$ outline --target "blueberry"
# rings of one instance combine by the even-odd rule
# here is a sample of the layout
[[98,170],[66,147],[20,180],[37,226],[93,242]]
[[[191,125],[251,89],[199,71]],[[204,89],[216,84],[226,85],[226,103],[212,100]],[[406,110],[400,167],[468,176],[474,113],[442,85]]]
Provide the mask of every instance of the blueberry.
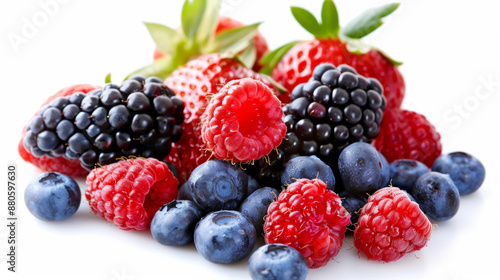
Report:
[[300,252],[293,248],[282,244],[267,244],[258,248],[250,257],[248,263],[248,268],[252,279],[257,280],[290,280],[288,279],[301,280],[306,279],[308,272],[308,266],[306,261]]
[[263,234],[264,217],[267,213],[267,210],[270,204],[278,197],[279,193],[276,189],[269,187],[264,187],[257,190],[247,197],[242,203],[239,208],[240,212],[247,216],[254,226],[258,234]]
[[351,213],[350,220],[350,224],[346,227],[351,231],[345,231],[348,232],[353,232],[355,228],[355,226],[359,218],[360,211],[362,207],[366,204],[368,199],[366,195],[364,194],[355,194],[355,195],[347,193],[342,193],[338,195],[340,195],[342,203],[342,205],[346,210],[347,212]]
[[233,210],[221,210],[219,211],[211,212],[199,221],[195,228],[194,235],[194,243],[197,250],[204,258],[212,262],[224,264],[237,262],[248,256],[254,248],[256,241],[256,231],[253,225],[248,218],[240,212]]
[[193,241],[194,229],[199,220],[203,217],[204,213],[194,202],[187,200],[174,200],[162,206],[155,214],[151,222],[151,233],[154,239],[163,245],[176,246],[185,245],[190,243]]
[[390,176],[392,179],[392,185],[406,191],[411,193],[414,185],[418,178],[425,173],[429,172],[429,168],[421,162],[415,160],[407,159],[402,159],[394,161],[390,164],[391,172]]
[[327,188],[330,190],[333,190],[335,186],[335,178],[332,169],[324,162],[315,156],[298,156],[289,160],[285,163],[284,170],[281,176],[281,184],[285,186],[294,182],[295,180],[304,178],[309,179],[320,179],[327,184]]
[[248,187],[248,175],[242,169],[232,165],[228,162],[216,159],[204,162],[194,169],[187,182],[189,190],[194,200],[204,211],[209,212],[223,209],[236,210],[246,196],[246,191]]
[[451,152],[453,153],[444,154],[437,158],[432,166],[432,170],[445,174],[449,174],[458,189],[460,195],[470,194],[478,189],[483,183],[485,176],[485,168],[481,162],[476,157],[464,152]]
[[347,146],[340,154],[338,160],[338,168],[345,188],[349,193],[358,194],[371,193],[382,187],[384,182],[383,165],[378,152],[375,147],[367,143],[361,142],[357,142]]
[[261,186],[257,180],[252,176],[248,175],[248,184],[246,193],[247,197],[253,193],[254,192],[261,188]]
[[68,218],[74,214],[78,210],[81,200],[81,193],[78,184],[71,178],[67,175],[55,172],[48,172],[40,175],[31,181],[25,189],[24,197],[27,208],[37,218],[45,221],[60,220]]
[[193,201],[193,199],[188,187],[187,182],[183,184],[182,184],[179,189],[178,192],[178,200],[188,200]]
[[419,177],[412,190],[412,195],[424,213],[431,218],[437,221],[443,221],[448,220],[454,216],[458,211],[460,202],[459,192],[451,178],[448,174],[444,174],[432,171],[424,174]]

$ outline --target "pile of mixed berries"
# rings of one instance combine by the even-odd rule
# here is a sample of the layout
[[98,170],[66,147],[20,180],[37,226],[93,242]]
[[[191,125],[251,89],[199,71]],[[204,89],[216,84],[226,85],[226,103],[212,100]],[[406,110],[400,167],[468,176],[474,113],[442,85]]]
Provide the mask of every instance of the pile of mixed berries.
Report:
[[[426,246],[432,232],[432,223],[450,219],[459,211],[460,197],[476,191],[484,181],[485,168],[477,158],[465,152],[443,153],[439,133],[423,115],[401,108],[406,87],[396,62],[372,47],[363,52],[349,48],[351,41],[358,40],[374,30],[355,20],[342,28],[329,16],[338,13],[332,0],[324,0],[322,23],[303,19],[309,12],[293,6],[294,17],[309,31],[314,31],[314,39],[287,44],[270,52],[257,24],[246,26],[233,19],[214,15],[217,10],[209,7],[218,1],[195,0],[185,2],[183,17],[202,10],[201,18],[213,20],[213,29],[192,25],[174,30],[158,24],[146,24],[158,46],[154,64],[135,71],[121,84],[107,83],[102,87],[84,84],[67,87],[50,97],[25,127],[18,149],[21,157],[46,172],[33,180],[24,191],[27,209],[37,218],[48,221],[66,219],[78,210],[82,195],[75,179],[84,176],[86,184],[84,196],[92,212],[123,230],[149,230],[156,241],[167,246],[181,246],[193,242],[200,255],[211,262],[224,264],[238,262],[248,257],[248,266],[252,279],[305,279],[309,268],[326,266],[341,250],[345,235],[352,235],[355,248],[370,260],[391,262]],[[378,21],[394,11],[398,4],[389,4],[369,11],[364,16]],[[162,30],[171,36],[168,42],[159,34]],[[266,245],[254,248],[261,237]]]

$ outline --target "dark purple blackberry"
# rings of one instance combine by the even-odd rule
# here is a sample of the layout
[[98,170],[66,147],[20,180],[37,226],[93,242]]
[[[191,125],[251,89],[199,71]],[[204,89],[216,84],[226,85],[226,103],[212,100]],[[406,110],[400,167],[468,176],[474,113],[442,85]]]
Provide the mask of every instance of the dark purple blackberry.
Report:
[[172,142],[179,141],[181,134],[181,125],[184,120],[183,110],[184,106],[182,100],[175,96],[172,90],[162,84],[160,80],[154,77],[146,78],[139,76],[135,76],[125,81],[121,85],[107,84],[101,89],[95,90],[87,94],[77,93],[56,99],[46,106],[40,109],[39,114],[27,126],[27,132],[23,142],[26,150],[38,157],[46,155],[54,157],[61,156],[71,159],[80,159],[82,166],[89,170],[98,165],[105,165],[116,161],[123,157],[134,156],[153,157],[161,160],[169,154]]
[[287,155],[315,155],[326,162],[332,162],[345,147],[352,143],[361,141],[369,143],[378,135],[386,102],[379,82],[372,78],[366,78],[360,75],[351,67],[347,65],[340,65],[336,67],[331,64],[325,63],[317,66],[310,81],[299,85],[292,91],[290,103],[283,107],[285,116],[284,120],[287,126],[287,133],[280,147]]

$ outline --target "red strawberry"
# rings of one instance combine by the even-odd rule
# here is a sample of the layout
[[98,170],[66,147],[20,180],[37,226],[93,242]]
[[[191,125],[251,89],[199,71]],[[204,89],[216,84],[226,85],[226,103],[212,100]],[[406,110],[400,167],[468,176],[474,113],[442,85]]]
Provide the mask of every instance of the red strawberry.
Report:
[[133,158],[102,166],[92,170],[87,177],[86,182],[87,187],[85,196],[89,203],[90,209],[93,213],[113,223],[123,230],[143,230],[149,228],[150,223],[158,209],[163,205],[175,199],[178,193],[178,182],[166,164],[153,158]]
[[[299,84],[307,82],[312,75],[314,68],[321,63],[327,62],[336,65],[345,64],[352,65],[361,76],[377,78],[382,84],[387,101],[387,108],[397,108],[401,105],[405,91],[405,86],[403,78],[397,67],[398,63],[392,60],[376,49],[366,46],[354,50],[353,41],[358,48],[360,44],[358,40],[373,31],[382,24],[381,18],[387,16],[397,8],[399,4],[391,4],[372,9],[361,15],[342,29],[342,37],[339,33],[339,27],[337,11],[332,0],[325,0],[322,9],[322,23],[318,22],[310,12],[298,7],[292,7],[292,12],[294,16],[301,25],[315,36],[315,40],[288,43],[269,53],[261,61],[267,68],[262,71],[270,73],[273,79],[281,84],[290,92]],[[287,104],[290,100],[290,95],[281,100]]]
[[[88,171],[81,166],[79,159],[71,160],[61,157],[54,157],[54,158],[46,156],[40,157],[36,157],[31,154],[24,148],[23,141],[26,132],[26,128],[23,128],[21,139],[18,145],[18,151],[21,157],[24,160],[31,163],[41,169],[47,172],[52,172],[56,171],[67,175],[71,177],[79,177],[88,174]],[[46,100],[41,107],[48,104],[56,98],[70,95],[76,92],[80,92],[87,93],[99,87],[87,84],[80,84],[66,87],[60,90]],[[39,114],[36,112],[35,116]]]
[[411,111],[400,109],[384,110],[384,116],[381,125],[379,134],[372,143],[384,156],[390,162],[400,159],[411,159],[419,161],[431,168],[435,159],[441,155],[442,149],[442,145],[440,139],[440,135],[432,124],[422,115]]
[[411,201],[406,193],[395,187],[386,187],[379,190],[369,197],[368,202],[361,210],[359,219],[354,234],[354,245],[361,252],[366,255],[369,260],[380,260],[386,262],[390,262],[398,260],[406,254],[419,250],[425,246],[430,238],[432,231],[432,226],[429,220],[420,209],[417,203]]
[[219,16],[220,1],[194,0],[185,0],[181,16],[182,25],[175,29],[157,23],[145,23],[146,26],[156,45],[153,64],[144,67],[131,73],[130,76],[137,74],[165,78],[176,69],[191,60],[204,54],[221,53],[230,57],[235,57],[249,69],[260,70],[260,64],[256,63],[268,50],[268,46],[266,40],[258,30],[259,23],[247,25],[233,19]]
[[208,105],[201,118],[201,128],[203,141],[216,158],[236,162],[249,162],[257,160],[271,152],[273,148],[278,147],[286,133],[286,126],[282,119],[283,115],[280,102],[271,89],[260,81],[249,78],[229,81],[222,89],[211,98]]
[[263,79],[256,73],[248,69],[234,59],[222,58],[220,54],[215,53],[213,54],[203,55],[189,62],[175,71],[165,80],[165,84],[184,100],[185,106],[184,111],[185,119],[182,125],[183,133],[180,140],[172,145],[172,149],[166,160],[175,165],[178,171],[178,179],[182,185],[189,177],[194,168],[208,159],[211,154],[205,153],[206,147],[202,139],[200,120],[204,110],[208,104],[207,97],[217,93],[224,85],[230,81],[249,77],[259,79],[269,85],[267,81]]

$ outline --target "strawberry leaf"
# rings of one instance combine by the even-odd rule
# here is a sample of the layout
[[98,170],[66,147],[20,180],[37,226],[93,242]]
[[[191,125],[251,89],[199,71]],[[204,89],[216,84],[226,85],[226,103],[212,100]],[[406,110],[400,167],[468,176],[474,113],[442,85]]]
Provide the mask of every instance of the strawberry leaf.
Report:
[[310,33],[314,35],[316,38],[321,37],[324,35],[324,31],[322,27],[313,14],[306,10],[302,8],[298,7],[291,7],[291,10],[294,17],[300,25]]
[[269,75],[271,74],[272,70],[278,63],[286,52],[287,52],[300,41],[295,41],[285,44],[270,52],[261,58],[260,63],[263,66],[260,72]]
[[192,42],[194,42],[199,27],[205,12],[206,4],[206,0],[186,0],[183,7],[181,16],[182,26],[183,31],[185,36]]
[[247,48],[246,48],[236,56],[236,59],[241,63],[248,69],[252,69],[253,66],[256,60],[256,53],[255,44],[253,40],[249,42],[249,44]]
[[144,22],[144,23],[148,30],[157,47],[162,53],[172,55],[172,56],[176,55],[177,46],[181,39],[177,31],[169,27],[160,24],[154,23]]
[[378,7],[372,8],[364,12],[355,18],[345,26],[342,30],[343,35],[350,38],[359,39],[364,37],[369,34],[375,30],[383,24],[382,18],[386,17],[397,9],[400,3],[391,3]]
[[205,49],[204,53],[213,53],[211,52],[227,53],[235,55],[244,49],[249,45],[249,41],[254,37],[258,30],[259,22],[254,24],[240,27],[233,28],[219,32],[216,36],[213,41],[209,42]]
[[221,4],[221,0],[211,0],[207,2],[205,11],[197,32],[197,36],[196,40],[202,45],[206,44],[208,41],[215,33],[219,17],[219,12]]
[[332,39],[334,39],[338,37],[339,27],[339,22],[338,13],[335,5],[333,1],[331,0],[325,0],[323,4],[321,12],[322,24],[322,29],[326,32],[326,36]]
[[111,73],[108,73],[106,77],[105,78],[105,84],[111,83]]

